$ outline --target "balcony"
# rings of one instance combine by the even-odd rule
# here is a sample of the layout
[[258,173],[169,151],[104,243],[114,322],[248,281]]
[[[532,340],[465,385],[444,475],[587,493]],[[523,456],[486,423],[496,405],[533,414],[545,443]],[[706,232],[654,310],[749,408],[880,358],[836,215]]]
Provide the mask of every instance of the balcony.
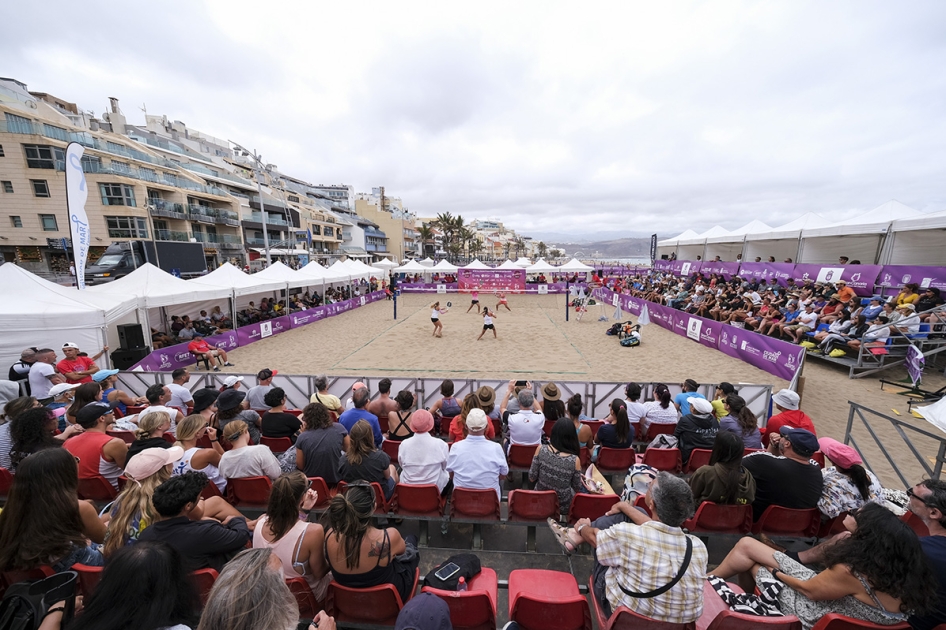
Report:
[[[290,226],[289,222],[283,217],[273,215],[267,213],[266,218],[266,223],[269,225]],[[253,212],[249,215],[245,214],[243,216],[243,220],[258,223],[262,223],[262,218],[260,212]]]
[[203,244],[205,248],[210,247],[218,247],[224,249],[242,249],[243,243],[239,237],[233,235],[212,233],[197,232],[193,232],[192,236],[194,240]]
[[203,223],[207,223],[211,224],[215,223],[216,217],[216,213],[214,209],[208,206],[188,204],[188,214],[190,219]]
[[[291,248],[294,246],[287,241],[271,238],[269,240],[269,246],[271,249],[276,248]],[[264,238],[247,237],[244,242],[247,246],[258,247],[264,247]]]
[[[201,193],[227,197],[228,193],[222,189],[211,186],[205,186],[176,176],[170,173],[165,173],[160,178],[157,173],[148,169],[141,169],[125,165],[114,167],[110,165],[106,166],[98,162],[87,162],[83,161],[83,172],[93,174],[106,174],[132,178],[147,182],[161,184]],[[65,172],[65,160],[56,160],[56,171]]]
[[184,204],[169,202],[161,199],[153,198],[155,199],[148,198],[147,207],[153,216],[184,220],[188,219]]
[[155,239],[159,241],[167,241],[190,242],[190,235],[185,231],[155,230]]

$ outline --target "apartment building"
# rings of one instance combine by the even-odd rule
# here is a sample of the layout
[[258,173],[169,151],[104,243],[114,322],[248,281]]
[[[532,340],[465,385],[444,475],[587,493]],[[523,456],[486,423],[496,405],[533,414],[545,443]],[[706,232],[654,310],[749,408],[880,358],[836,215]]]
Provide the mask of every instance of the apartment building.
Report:
[[386,235],[389,255],[399,261],[408,258],[422,257],[422,246],[419,233],[416,228],[416,216],[404,207],[400,198],[386,196],[383,187],[372,188],[372,193],[356,193],[354,203],[356,215],[376,224],[381,232]]
[[94,262],[111,242],[133,240],[201,242],[207,263],[211,268],[230,258],[242,259],[244,253],[238,201],[231,193],[195,170],[186,168],[188,160],[176,159],[126,134],[126,122],[114,98],[111,109],[101,121],[82,111],[74,104],[47,94],[29,92],[25,83],[0,77],[0,255],[3,261],[13,261],[33,271],[61,273],[69,270],[68,246],[70,235],[66,203],[64,154],[69,141],[84,145],[83,165],[90,191],[86,207],[93,237],[89,257]]

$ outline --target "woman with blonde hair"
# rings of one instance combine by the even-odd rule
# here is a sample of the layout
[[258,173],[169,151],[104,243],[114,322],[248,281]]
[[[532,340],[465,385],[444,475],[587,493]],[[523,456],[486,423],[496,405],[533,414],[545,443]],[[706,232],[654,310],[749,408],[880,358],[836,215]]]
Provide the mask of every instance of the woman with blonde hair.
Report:
[[302,472],[298,471],[280,476],[273,484],[266,513],[261,516],[254,531],[253,548],[269,548],[279,558],[285,576],[303,576],[317,601],[324,600],[328,585],[333,580],[323,556],[324,530],[321,524],[308,522],[304,519],[318,500],[318,494],[311,488],[311,484]]
[[129,445],[126,461],[126,467],[134,456],[149,448],[168,448],[172,445],[162,436],[170,429],[171,421],[169,413],[161,411],[152,411],[139,416],[138,426],[135,432],[135,441]]
[[[191,471],[203,472],[216,486],[219,492],[223,494],[226,488],[227,481],[217,467],[224,452],[219,440],[216,429],[210,427],[207,420],[201,415],[194,414],[186,417],[177,427],[175,446],[181,446],[184,450],[183,458],[173,467],[172,474],[179,475]],[[201,448],[197,446],[198,439],[206,435],[212,443],[212,448]]]
[[375,448],[373,430],[370,424],[364,420],[360,420],[353,425],[349,435],[349,445],[339,461],[339,473],[342,480],[349,483],[357,481],[378,482],[384,490],[386,499],[390,498],[398,481],[398,475],[394,466],[391,462],[388,454]]
[[228,479],[263,476],[269,477],[273,481],[279,478],[281,471],[280,464],[267,445],[250,445],[250,436],[247,424],[242,420],[234,420],[225,425],[224,436],[233,447],[220,457],[218,468],[221,475]]

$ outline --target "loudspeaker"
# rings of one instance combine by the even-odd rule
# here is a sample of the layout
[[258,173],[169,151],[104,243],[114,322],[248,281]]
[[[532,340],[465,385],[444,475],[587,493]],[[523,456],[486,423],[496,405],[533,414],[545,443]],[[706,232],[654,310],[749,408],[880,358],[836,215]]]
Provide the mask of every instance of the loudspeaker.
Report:
[[116,369],[123,370],[127,370],[140,361],[147,357],[150,351],[147,347],[114,350],[110,355],[112,364]]
[[121,349],[135,349],[145,347],[145,341],[141,324],[123,324],[117,326],[118,333]]

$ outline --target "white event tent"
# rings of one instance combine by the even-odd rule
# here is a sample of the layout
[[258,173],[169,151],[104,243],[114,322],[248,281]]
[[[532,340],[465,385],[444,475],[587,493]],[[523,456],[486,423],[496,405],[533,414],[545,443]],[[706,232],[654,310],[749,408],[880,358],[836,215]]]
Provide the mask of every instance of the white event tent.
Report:
[[477,259],[474,259],[471,263],[462,267],[463,269],[476,270],[487,270],[492,268],[483,263]]
[[698,256],[705,258],[704,256],[707,239],[729,235],[729,231],[718,225],[702,233],[695,237],[681,238],[677,241],[676,249],[677,259],[682,260],[696,260]]
[[399,273],[422,274],[427,274],[432,273],[430,269],[421,265],[416,260],[410,260],[405,264],[396,268],[392,271]]
[[532,264],[531,260],[525,257],[519,257],[515,262],[516,265],[521,268],[526,268]]
[[789,222],[766,231],[746,235],[745,246],[743,250],[743,260],[749,262],[753,261],[758,257],[765,263],[770,256],[775,258],[776,262],[781,262],[788,258],[797,261],[801,234],[803,230],[827,226],[830,222],[817,214],[809,212]]
[[526,268],[527,274],[548,273],[557,272],[559,268],[546,262],[542,257],[536,261],[536,263]]
[[876,264],[882,260],[883,247],[889,230],[893,221],[923,217],[920,212],[895,200],[891,200],[867,212],[846,220],[819,227],[802,229],[797,263],[823,263],[836,262],[841,255],[847,256],[852,260],[859,260],[864,264]]
[[577,273],[593,271],[594,268],[583,263],[574,258],[573,257],[570,261],[556,268],[557,271],[570,272],[579,272]]
[[385,270],[389,270],[398,264],[386,258],[371,264],[371,266],[380,269]]
[[671,253],[676,251],[677,244],[681,240],[687,240],[699,238],[699,234],[691,229],[687,229],[682,233],[672,238],[662,240],[657,243],[658,249],[658,259],[664,255],[669,256]]
[[436,264],[432,269],[435,271],[445,274],[454,274],[458,272],[458,267],[450,263],[445,259],[443,259]]
[[419,261],[418,261],[420,265],[427,267],[432,267],[435,265],[435,261],[427,257],[423,259]]
[[738,254],[743,252],[745,240],[749,234],[756,234],[771,231],[771,227],[758,220],[754,220],[726,235],[710,236],[706,238],[703,260],[714,260],[717,255],[724,261],[736,261]]
[[498,269],[519,270],[523,269],[521,267],[511,260],[506,259],[501,265],[499,265]]
[[884,249],[883,264],[901,264],[946,266],[946,210],[911,218],[906,218],[893,221]]

